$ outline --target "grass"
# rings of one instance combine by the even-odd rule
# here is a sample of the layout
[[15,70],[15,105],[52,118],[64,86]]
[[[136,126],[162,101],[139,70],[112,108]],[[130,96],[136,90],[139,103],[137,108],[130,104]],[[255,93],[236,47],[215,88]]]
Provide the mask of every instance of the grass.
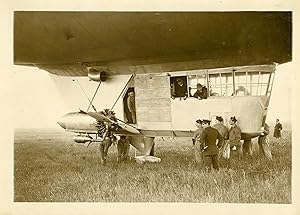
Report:
[[[116,145],[110,148],[108,161],[106,167],[100,164],[98,148],[95,142],[88,148],[81,144],[73,143],[71,136],[65,132],[22,130],[16,130],[15,134],[14,157],[14,201],[19,202],[194,202],[243,203],[291,203],[291,131],[284,131],[281,145],[275,143],[271,137],[273,160],[269,160],[256,153],[251,157],[245,157],[241,160],[232,157],[232,168],[228,170],[225,166],[224,160],[220,161],[220,171],[208,173],[202,167],[195,164],[193,157],[193,149],[190,139],[182,138],[173,139],[169,138],[164,140],[157,138],[155,155],[162,159],[162,163],[148,163],[141,165],[132,160],[125,163],[117,163]],[[131,146],[130,156],[134,156],[134,150]]]

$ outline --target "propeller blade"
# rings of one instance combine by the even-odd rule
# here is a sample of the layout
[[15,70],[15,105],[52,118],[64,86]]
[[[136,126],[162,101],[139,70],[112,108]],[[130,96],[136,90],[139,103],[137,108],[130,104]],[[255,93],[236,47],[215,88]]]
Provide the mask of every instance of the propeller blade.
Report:
[[79,110],[80,113],[84,113],[86,114],[88,113],[80,109]]
[[99,121],[104,122],[110,123],[112,124],[116,123],[123,129],[129,132],[134,134],[138,134],[140,133],[139,130],[132,126],[128,124],[127,124],[121,120],[117,119],[119,121],[117,122],[116,122],[107,117],[100,113],[94,112],[87,112],[80,110],[80,112],[85,113]]
[[117,118],[118,122],[118,125],[123,129],[131,133],[138,134],[140,133],[139,130],[132,126],[127,124],[124,122],[118,119]]
[[112,123],[112,124],[115,123],[116,123],[116,122],[101,114],[102,113],[92,112],[87,112],[88,115],[94,118],[99,121],[103,122]]

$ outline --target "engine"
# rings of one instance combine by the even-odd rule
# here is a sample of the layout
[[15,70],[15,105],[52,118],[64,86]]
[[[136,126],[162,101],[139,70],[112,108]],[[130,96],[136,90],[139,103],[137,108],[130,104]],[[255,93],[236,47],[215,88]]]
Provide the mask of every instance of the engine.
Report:
[[108,76],[106,72],[104,70],[100,71],[94,68],[88,68],[88,76],[90,79],[91,80],[98,82],[105,82],[107,80]]

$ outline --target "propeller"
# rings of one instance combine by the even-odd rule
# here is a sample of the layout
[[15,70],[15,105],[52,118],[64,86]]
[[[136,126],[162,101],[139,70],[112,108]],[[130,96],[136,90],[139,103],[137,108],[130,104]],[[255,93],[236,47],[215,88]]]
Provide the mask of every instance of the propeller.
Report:
[[118,124],[122,129],[126,130],[131,133],[139,134],[140,133],[139,130],[132,126],[118,119],[116,120],[118,120]]
[[113,117],[115,120],[112,119],[107,116],[106,116],[100,112],[87,112],[80,110],[81,113],[83,113],[87,114],[97,120],[101,122],[105,122],[109,124],[115,124],[119,126],[121,128],[129,132],[134,134],[138,134],[140,133],[139,130],[132,126],[113,116]]

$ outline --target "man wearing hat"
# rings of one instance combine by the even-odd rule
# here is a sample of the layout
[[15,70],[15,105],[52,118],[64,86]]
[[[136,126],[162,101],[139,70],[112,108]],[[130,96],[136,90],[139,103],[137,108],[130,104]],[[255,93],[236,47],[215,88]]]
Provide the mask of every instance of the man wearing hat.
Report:
[[274,132],[273,137],[275,137],[275,138],[280,140],[281,139],[281,135],[282,125],[279,120],[280,119],[276,119],[276,124],[274,128]]
[[175,99],[176,97],[183,98],[185,100],[187,97],[188,96],[186,83],[184,81],[182,78],[178,78],[174,84],[174,92],[172,94],[172,98]]
[[198,130],[194,131],[194,135],[192,140],[194,147],[194,154],[196,163],[200,163],[202,159],[202,153],[200,147],[200,137],[204,129],[203,130],[202,124],[202,120],[198,119],[197,121],[196,119],[196,125],[197,129]]
[[229,131],[227,127],[224,125],[224,121],[222,116],[217,116],[215,121],[215,125],[214,123],[213,128],[217,129],[224,139],[225,140],[227,140],[229,135]]
[[130,115],[130,119],[127,121],[130,123],[136,124],[136,114],[135,99],[135,95],[133,90],[132,90],[128,92],[127,105]]
[[[202,126],[204,129],[200,138],[201,148],[203,152],[203,157],[205,166],[210,172],[211,168],[211,164],[215,170],[219,170],[218,155],[219,149],[222,145],[224,140],[220,133],[216,129],[211,127],[210,124],[211,120],[204,119],[202,122]],[[218,147],[217,144],[217,139],[218,141]]]
[[229,131],[227,127],[224,125],[224,121],[222,116],[217,116],[215,121],[215,125],[214,123],[213,128],[217,129],[219,133],[220,133],[224,140],[224,145],[223,145],[221,150],[219,151],[221,152],[220,155],[221,157],[221,153],[225,150],[224,149],[228,148],[229,149],[227,146],[228,146],[228,142],[226,145],[225,140],[228,140],[229,135]]
[[237,122],[237,120],[235,116],[231,117],[230,118],[229,123],[231,127],[230,126],[229,133],[229,141],[231,151],[235,146],[237,150],[240,157],[242,155],[242,151],[241,134],[241,130],[238,126],[236,122]]
[[197,90],[194,94],[193,96],[194,98],[198,98],[199,100],[203,99],[207,99],[207,89],[204,85],[203,87],[199,82],[197,85]]

